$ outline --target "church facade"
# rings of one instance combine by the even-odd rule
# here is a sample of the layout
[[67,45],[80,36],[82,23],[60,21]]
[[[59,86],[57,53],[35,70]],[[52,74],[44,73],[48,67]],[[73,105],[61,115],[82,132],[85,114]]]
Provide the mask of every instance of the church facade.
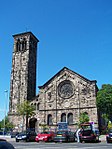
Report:
[[[90,80],[73,71],[66,67],[63,68],[42,86],[39,86],[39,92],[36,96],[36,69],[37,47],[37,43],[40,41],[30,32],[14,35],[14,48],[12,64],[11,82],[10,95],[10,99],[9,116],[10,120],[16,125],[16,128],[20,129],[21,123],[21,119],[18,115],[16,105],[21,102],[25,100],[30,100],[31,104],[35,106],[35,115],[29,119],[29,128],[35,128],[36,132],[40,130],[42,125],[46,125],[50,128],[56,128],[58,122],[67,122],[70,128],[76,128],[79,122],[79,118],[82,113],[86,113],[89,117],[90,121],[98,125],[98,119],[96,103],[96,97],[97,89],[96,80]],[[37,63],[38,65],[38,60]]]

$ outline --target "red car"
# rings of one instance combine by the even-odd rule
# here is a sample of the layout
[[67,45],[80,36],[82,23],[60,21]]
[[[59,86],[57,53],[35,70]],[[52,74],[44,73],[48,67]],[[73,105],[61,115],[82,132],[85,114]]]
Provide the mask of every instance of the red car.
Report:
[[42,132],[37,135],[35,139],[36,142],[42,141],[49,142],[54,140],[55,133],[52,131],[45,131],[47,132]]

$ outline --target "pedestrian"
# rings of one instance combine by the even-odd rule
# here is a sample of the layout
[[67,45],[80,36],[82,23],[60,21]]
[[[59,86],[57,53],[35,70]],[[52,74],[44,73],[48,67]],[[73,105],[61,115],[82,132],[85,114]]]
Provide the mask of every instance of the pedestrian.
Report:
[[78,130],[77,128],[76,135],[78,144],[80,141],[79,134],[81,130],[80,127]]

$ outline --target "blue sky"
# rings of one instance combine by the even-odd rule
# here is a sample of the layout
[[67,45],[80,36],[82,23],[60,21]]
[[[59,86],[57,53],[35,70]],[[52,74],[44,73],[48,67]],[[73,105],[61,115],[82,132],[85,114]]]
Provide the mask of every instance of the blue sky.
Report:
[[70,69],[91,80],[97,80],[97,84],[100,89],[102,84],[112,84],[112,0],[9,0],[1,0],[0,3],[0,70],[1,68],[0,75],[0,121],[4,116],[4,112],[1,110],[8,106],[9,100],[6,96],[5,90],[8,90],[8,94],[10,91],[10,77],[12,62],[13,43],[13,39],[12,35],[20,33],[27,31],[31,31],[39,40],[38,49],[37,68],[38,66],[37,79],[37,89],[38,91],[38,86],[43,85],[47,81],[61,69],[66,66]]

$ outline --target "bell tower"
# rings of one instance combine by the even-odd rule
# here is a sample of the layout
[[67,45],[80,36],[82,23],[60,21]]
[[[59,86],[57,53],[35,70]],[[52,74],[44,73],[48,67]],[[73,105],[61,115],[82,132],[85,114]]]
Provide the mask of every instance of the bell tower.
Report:
[[17,108],[17,104],[19,104],[25,100],[32,100],[33,96],[34,98],[36,94],[36,72],[37,54],[37,45],[39,41],[32,33],[33,32],[26,32],[24,33],[13,35],[14,40],[14,44],[12,62],[11,78],[10,83],[10,95],[9,112],[9,116],[14,115],[16,114]]

